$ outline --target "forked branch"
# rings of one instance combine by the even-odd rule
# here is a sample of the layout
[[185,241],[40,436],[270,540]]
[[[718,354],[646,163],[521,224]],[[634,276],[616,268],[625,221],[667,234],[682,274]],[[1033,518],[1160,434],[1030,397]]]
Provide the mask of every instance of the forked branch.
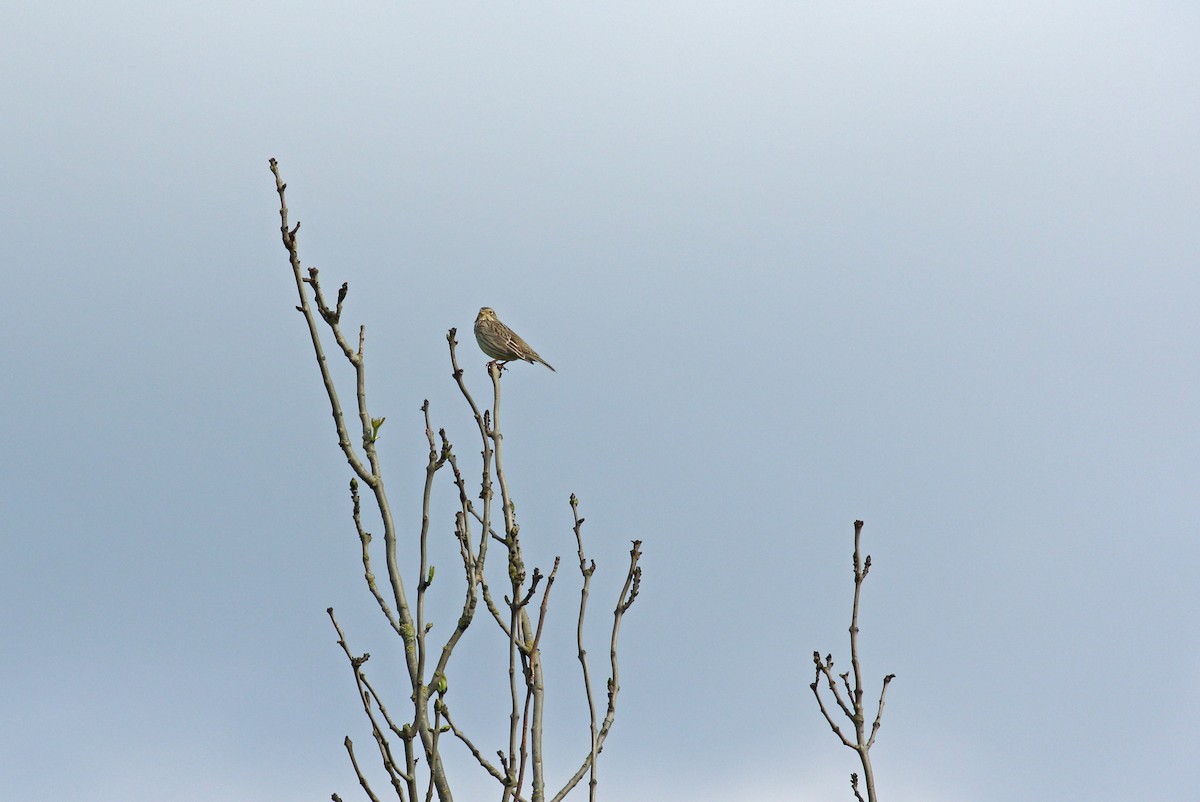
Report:
[[[862,585],[871,567],[871,556],[861,557],[860,541],[863,521],[854,521],[854,551],[853,555],[854,593],[850,628],[851,670],[834,676],[832,655],[822,658],[819,652],[812,653],[816,676],[810,686],[823,717],[843,744],[856,751],[861,763],[868,802],[877,802],[873,771],[869,753],[879,730],[887,689],[895,674],[889,674],[884,677],[875,715],[868,732],[864,701],[864,684],[858,649],[859,615]],[[854,729],[854,740],[847,736],[825,703],[821,693],[822,679],[844,717],[849,720]],[[858,802],[864,802],[859,789],[859,775],[855,773],[851,775],[852,790]],[[840,689],[837,679],[842,680]],[[853,686],[850,678],[853,673]]]

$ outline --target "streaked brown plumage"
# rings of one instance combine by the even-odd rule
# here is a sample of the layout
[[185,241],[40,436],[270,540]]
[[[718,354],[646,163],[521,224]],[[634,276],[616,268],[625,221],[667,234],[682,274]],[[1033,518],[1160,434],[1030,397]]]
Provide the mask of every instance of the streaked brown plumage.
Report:
[[553,371],[553,367],[543,359],[519,336],[499,320],[491,308],[483,307],[479,311],[474,327],[477,342],[484,353],[500,363],[517,360],[542,364]]

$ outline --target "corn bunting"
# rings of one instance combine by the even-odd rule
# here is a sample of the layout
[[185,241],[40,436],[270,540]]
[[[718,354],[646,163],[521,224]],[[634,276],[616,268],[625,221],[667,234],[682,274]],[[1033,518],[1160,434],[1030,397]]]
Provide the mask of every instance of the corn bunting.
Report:
[[484,353],[503,365],[509,361],[520,360],[531,363],[541,363],[551,370],[556,370],[535,352],[524,340],[498,319],[490,307],[482,307],[479,312],[474,327],[477,342]]

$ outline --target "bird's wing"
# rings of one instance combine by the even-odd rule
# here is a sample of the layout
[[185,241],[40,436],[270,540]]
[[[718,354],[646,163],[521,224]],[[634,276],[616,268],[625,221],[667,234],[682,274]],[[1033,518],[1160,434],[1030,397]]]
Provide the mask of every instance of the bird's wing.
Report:
[[526,342],[507,327],[504,331],[505,341],[506,345],[514,352],[521,355],[520,358],[527,361],[532,361],[529,356],[536,353]]

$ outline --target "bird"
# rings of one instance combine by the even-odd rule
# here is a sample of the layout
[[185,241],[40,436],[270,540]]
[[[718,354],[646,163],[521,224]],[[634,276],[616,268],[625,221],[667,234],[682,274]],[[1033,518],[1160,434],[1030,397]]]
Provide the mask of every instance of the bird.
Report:
[[489,307],[481,307],[474,325],[474,332],[480,348],[487,355],[503,366],[507,361],[520,360],[531,363],[540,363],[556,373],[554,368],[537,354],[524,340],[498,319],[493,309]]

